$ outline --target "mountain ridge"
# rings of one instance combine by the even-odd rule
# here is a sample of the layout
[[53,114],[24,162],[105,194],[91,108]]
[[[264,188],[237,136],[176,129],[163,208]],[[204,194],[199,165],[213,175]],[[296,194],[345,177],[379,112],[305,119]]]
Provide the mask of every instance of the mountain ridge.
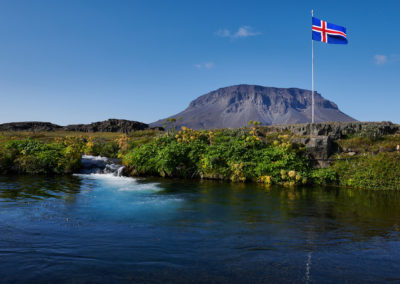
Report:
[[[257,85],[240,84],[217,89],[201,96],[190,102],[189,106],[183,111],[167,118],[174,118],[183,117],[174,124],[178,127],[183,125],[194,129],[202,129],[241,127],[247,125],[248,120],[259,121],[264,125],[303,123],[311,122],[311,91],[298,88],[286,88],[268,87]],[[358,121],[353,118],[341,112],[335,103],[322,97],[319,93],[315,92],[315,122],[338,121],[343,122]],[[161,126],[165,120],[165,118],[149,124],[151,126]]]

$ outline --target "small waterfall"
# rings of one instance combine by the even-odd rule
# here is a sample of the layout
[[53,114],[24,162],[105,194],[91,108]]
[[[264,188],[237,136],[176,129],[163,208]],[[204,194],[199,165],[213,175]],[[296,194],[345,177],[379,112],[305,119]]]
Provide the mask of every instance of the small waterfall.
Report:
[[98,156],[82,155],[82,167],[81,174],[111,174],[118,177],[122,176],[123,171],[125,168],[125,166],[121,165],[121,161],[119,159],[115,159],[104,157]]
[[73,175],[86,179],[97,180],[99,183],[100,188],[116,189],[119,191],[143,192],[152,193],[163,190],[157,183],[139,182],[139,179],[131,177],[123,176],[123,172],[125,168],[121,163],[121,160],[98,156],[82,155],[82,167],[80,172]]

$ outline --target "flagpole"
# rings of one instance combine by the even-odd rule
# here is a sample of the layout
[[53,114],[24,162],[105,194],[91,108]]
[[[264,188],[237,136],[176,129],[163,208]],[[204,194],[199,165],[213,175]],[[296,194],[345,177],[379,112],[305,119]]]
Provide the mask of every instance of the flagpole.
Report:
[[[314,49],[313,38],[312,41],[312,123],[316,122],[315,121],[314,112]],[[312,18],[313,16],[313,10],[311,10]]]

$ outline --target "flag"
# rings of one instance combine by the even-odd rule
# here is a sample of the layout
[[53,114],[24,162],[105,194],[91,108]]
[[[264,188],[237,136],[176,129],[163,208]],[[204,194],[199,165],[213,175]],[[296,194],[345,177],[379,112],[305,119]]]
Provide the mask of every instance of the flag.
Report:
[[335,25],[319,19],[312,17],[312,39],[316,41],[321,41],[326,43],[335,44],[347,44],[346,28],[341,26]]

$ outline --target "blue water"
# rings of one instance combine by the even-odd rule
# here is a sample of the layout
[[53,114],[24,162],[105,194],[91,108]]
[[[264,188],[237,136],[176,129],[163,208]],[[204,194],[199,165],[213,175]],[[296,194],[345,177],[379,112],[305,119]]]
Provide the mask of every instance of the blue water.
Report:
[[400,193],[393,191],[365,191],[320,187],[299,188],[265,187],[255,184],[231,184],[227,183],[137,179],[92,174],[69,177],[0,177],[0,283],[179,283],[186,282],[201,283],[320,282],[400,282]]

